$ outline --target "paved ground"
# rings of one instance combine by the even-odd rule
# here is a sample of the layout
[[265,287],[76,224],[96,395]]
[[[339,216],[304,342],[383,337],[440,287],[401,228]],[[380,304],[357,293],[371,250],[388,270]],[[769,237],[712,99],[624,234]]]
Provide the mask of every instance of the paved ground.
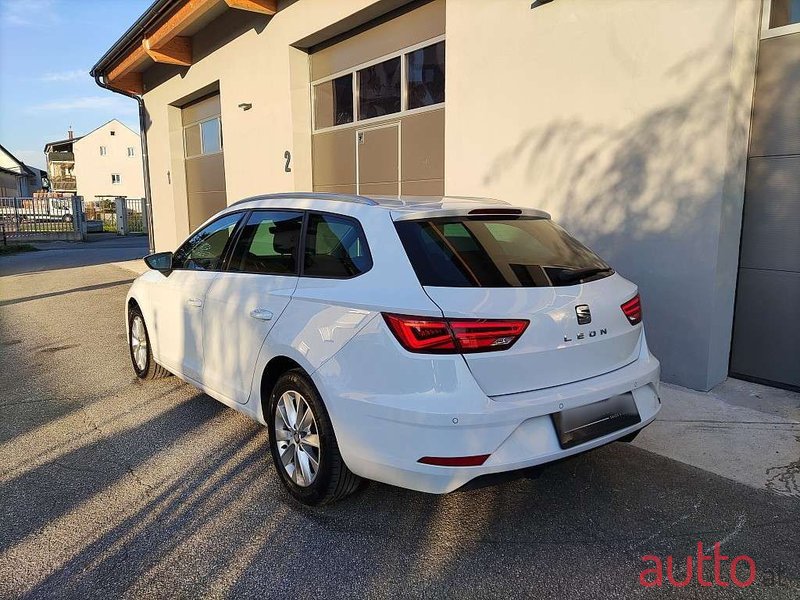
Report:
[[[706,547],[721,540],[724,555],[749,555],[757,564],[756,582],[746,590],[714,590],[737,597],[796,598],[800,595],[800,498],[756,488],[631,445],[615,444],[550,468],[539,480],[522,480],[495,487],[438,497],[372,484],[348,501],[316,510],[298,506],[282,492],[268,459],[265,430],[174,378],[141,385],[129,369],[123,325],[123,300],[131,273],[106,262],[127,260],[145,252],[141,247],[120,248],[128,240],[111,241],[0,259],[0,591],[0,597],[75,598],[158,597],[501,597],[624,598],[654,593],[638,585],[643,555],[672,556],[681,564],[701,540]],[[688,588],[660,590],[676,597],[702,597],[710,591],[695,581]]]

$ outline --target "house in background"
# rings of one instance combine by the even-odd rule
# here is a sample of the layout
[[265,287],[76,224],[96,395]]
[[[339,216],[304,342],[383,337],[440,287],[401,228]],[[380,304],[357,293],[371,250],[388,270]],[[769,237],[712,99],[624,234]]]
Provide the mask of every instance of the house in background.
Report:
[[67,139],[48,143],[45,148],[52,191],[80,195],[86,200],[108,197],[144,198],[143,168],[139,135],[115,118],[83,136],[75,137],[70,129]]
[[14,156],[0,144],[0,197],[28,197],[42,189],[42,178],[45,172],[37,168],[28,166]]

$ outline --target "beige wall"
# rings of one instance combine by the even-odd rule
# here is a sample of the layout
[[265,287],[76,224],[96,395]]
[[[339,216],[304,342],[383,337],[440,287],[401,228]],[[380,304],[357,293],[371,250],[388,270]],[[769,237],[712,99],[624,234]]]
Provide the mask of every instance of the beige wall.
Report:
[[[154,68],[145,74],[145,102],[150,122],[148,132],[152,189],[155,243],[158,250],[173,249],[190,233],[186,211],[185,176],[181,174],[183,149],[180,134],[180,110],[175,108],[198,89],[219,87],[224,143],[224,162],[228,203],[251,195],[282,191],[311,189],[311,123],[308,55],[293,44],[375,3],[369,0],[339,0],[332,2],[299,0],[284,7],[271,19],[242,11],[228,11],[194,37],[195,63],[189,69]],[[292,153],[291,172],[286,172],[284,154],[288,150]],[[252,103],[252,108],[245,112],[237,106],[242,103]]]
[[[548,210],[642,288],[650,342],[663,363],[665,379],[705,390],[725,377],[727,370],[760,5],[760,0],[558,0],[531,11],[529,0],[446,0],[447,80],[445,138],[445,190],[448,194],[487,195]],[[158,250],[173,249],[188,233],[179,108],[196,90],[218,88],[221,96],[228,203],[256,193],[311,189],[311,125],[308,54],[291,45],[378,3],[367,0],[300,0],[284,3],[273,19],[230,10],[195,37],[195,64],[187,69],[156,67],[145,74],[145,102],[148,109],[155,240]],[[292,152],[291,172],[285,172],[284,151]],[[253,109],[244,112],[237,105],[248,102]]]
[[[132,198],[144,198],[144,191],[140,137],[119,121],[112,120],[78,140],[73,146],[75,161],[74,172],[77,184],[77,194],[89,201],[99,195],[107,195],[124,196]],[[121,177],[121,184],[112,184],[112,173],[118,173]],[[100,156],[100,146],[107,146],[107,156]],[[127,153],[127,147],[134,147],[134,156],[130,157]],[[112,137],[111,131],[116,132]]]
[[641,285],[650,342],[663,363],[665,379],[707,389],[725,378],[732,320],[747,141],[759,20],[760,0],[561,0],[530,10],[530,2],[447,0],[447,109],[445,173],[447,194],[486,195],[545,209],[609,260],[623,274]]

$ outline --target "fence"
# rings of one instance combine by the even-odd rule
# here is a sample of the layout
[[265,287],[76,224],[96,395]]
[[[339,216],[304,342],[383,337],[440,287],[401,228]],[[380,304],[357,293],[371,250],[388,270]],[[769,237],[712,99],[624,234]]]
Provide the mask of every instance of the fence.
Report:
[[42,193],[30,198],[16,198],[6,197],[0,198],[0,227],[4,244],[7,240],[22,241],[72,240],[87,240],[87,234],[98,232],[111,232],[123,235],[147,233],[148,207],[145,199],[133,198],[103,198],[84,201],[81,197]]

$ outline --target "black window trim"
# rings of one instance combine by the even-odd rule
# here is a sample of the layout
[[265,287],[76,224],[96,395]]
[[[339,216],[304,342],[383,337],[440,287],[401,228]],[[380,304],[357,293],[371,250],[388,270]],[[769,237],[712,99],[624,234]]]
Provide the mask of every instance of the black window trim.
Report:
[[[300,247],[301,248],[300,259],[300,277],[312,279],[343,280],[350,280],[364,275],[373,269],[374,263],[369,242],[365,231],[360,221],[355,217],[348,215],[326,211],[307,209],[301,235],[302,235]],[[331,276],[311,275],[305,274],[305,258],[308,222],[311,214],[322,215],[328,215],[354,223],[360,232],[363,238],[367,257],[369,258],[369,267],[360,273],[348,276]]]
[[[305,209],[287,208],[278,208],[270,207],[268,208],[255,208],[247,209],[245,218],[240,221],[240,223],[231,238],[233,242],[226,250],[223,266],[223,271],[232,274],[242,274],[291,277],[299,277],[300,273],[301,253],[304,246],[303,239],[307,218]],[[239,242],[246,224],[254,213],[260,212],[290,212],[299,214],[302,218],[300,237],[298,245],[298,258],[296,267],[294,273],[269,273],[254,271],[234,271],[230,269],[230,265],[235,249]]]
[[[221,257],[221,268],[204,270],[203,272],[224,272],[229,257],[229,253],[232,246],[232,240],[237,238],[243,222],[241,216],[231,235],[226,242],[226,246],[223,250]],[[220,220],[235,214],[244,214],[250,211],[250,209],[241,209],[224,213],[205,225],[202,229],[208,227]],[[199,228],[194,231],[178,246],[173,255],[177,254],[192,238],[195,235],[202,230]],[[173,267],[172,270],[177,271],[199,271],[196,269],[188,269],[181,267]]]

